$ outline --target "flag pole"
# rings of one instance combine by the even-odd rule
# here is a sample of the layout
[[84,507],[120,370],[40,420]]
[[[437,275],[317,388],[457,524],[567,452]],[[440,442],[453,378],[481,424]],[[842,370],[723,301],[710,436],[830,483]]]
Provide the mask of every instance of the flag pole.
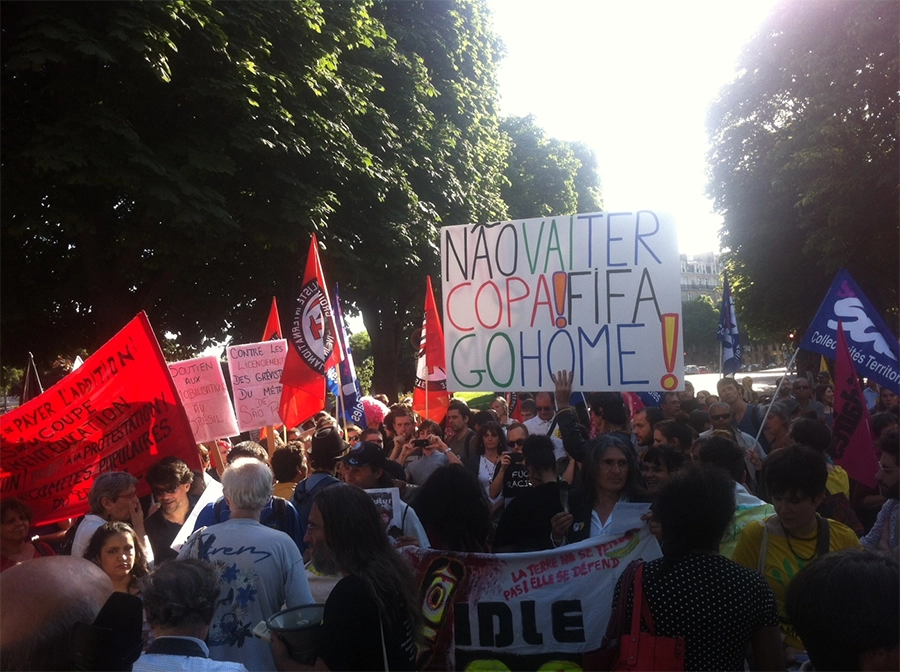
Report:
[[756,436],[757,444],[763,431],[766,419],[768,418],[772,405],[778,397],[778,393],[783,385],[790,369],[791,369],[798,354],[800,349],[798,346],[795,350],[785,370],[785,374],[781,378],[773,395],[773,400],[767,406],[766,412],[761,422],[760,428]]

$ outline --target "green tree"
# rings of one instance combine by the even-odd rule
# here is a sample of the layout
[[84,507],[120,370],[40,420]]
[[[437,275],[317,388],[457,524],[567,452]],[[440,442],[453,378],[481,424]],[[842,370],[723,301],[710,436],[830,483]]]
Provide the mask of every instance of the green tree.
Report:
[[[371,13],[384,27],[388,40],[374,50],[349,55],[378,74],[379,85],[365,114],[355,120],[360,126],[359,136],[372,138],[373,155],[385,177],[381,182],[364,175],[352,180],[341,194],[341,202],[329,220],[329,228],[353,243],[329,247],[329,254],[323,260],[326,272],[340,281],[342,296],[360,309],[371,341],[375,365],[372,389],[393,396],[413,386],[416,347],[409,337],[421,325],[426,275],[439,276],[438,227],[500,219],[507,213],[499,190],[509,143],[498,127],[496,72],[501,52],[483,1],[421,1],[413,2],[376,2]],[[371,128],[380,129],[373,137]]]
[[512,149],[504,174],[507,182],[503,190],[503,195],[513,219],[598,211],[602,208],[602,197],[595,153],[586,144],[579,142],[567,142],[546,136],[545,131],[537,125],[532,115],[524,117],[509,117],[502,120],[502,128],[510,137]]
[[384,32],[368,15],[364,2],[318,3],[307,0],[273,3],[168,2],[11,2],[2,4],[3,128],[2,326],[5,354],[17,355],[30,346],[44,357],[73,345],[94,349],[140,310],[146,310],[159,332],[169,331],[194,348],[230,332],[237,341],[257,338],[272,294],[294,299],[298,283],[296,266],[284,260],[302,258],[311,230],[322,227],[338,202],[338,186],[352,175],[378,173],[370,153],[348,130],[348,120],[363,113],[377,77],[359,66],[341,69],[341,55],[348,50],[368,49]]
[[898,304],[898,239],[900,166],[897,141],[900,3],[863,0],[795,0],[777,5],[757,35],[746,46],[740,60],[741,75],[724,89],[710,111],[708,124],[711,139],[709,192],[724,220],[721,237],[732,276],[736,300],[749,327],[757,333],[785,333],[791,329],[806,329],[837,270],[844,265],[879,309],[896,315]]
[[717,361],[717,331],[719,320],[719,312],[710,297],[702,295],[696,299],[682,303],[682,327],[684,346],[687,363]]

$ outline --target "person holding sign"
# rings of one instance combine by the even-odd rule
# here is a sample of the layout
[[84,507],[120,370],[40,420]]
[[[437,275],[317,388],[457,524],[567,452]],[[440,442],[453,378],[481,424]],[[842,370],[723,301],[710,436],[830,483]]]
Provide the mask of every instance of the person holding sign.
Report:
[[650,498],[640,483],[640,472],[634,451],[622,448],[615,438],[609,435],[602,435],[588,444],[581,487],[571,492],[568,510],[555,514],[551,520],[551,539],[555,547],[604,534],[611,526],[613,521],[613,510],[618,502],[650,502]]

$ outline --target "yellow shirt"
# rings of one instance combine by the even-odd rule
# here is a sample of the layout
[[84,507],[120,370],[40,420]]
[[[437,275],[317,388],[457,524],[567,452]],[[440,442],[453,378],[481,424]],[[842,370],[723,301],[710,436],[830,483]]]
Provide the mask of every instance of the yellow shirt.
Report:
[[829,494],[836,494],[842,491],[849,500],[850,494],[850,488],[849,477],[846,471],[840,466],[834,465],[833,469],[829,472],[826,484],[826,488]]
[[[787,619],[784,608],[784,602],[787,586],[793,578],[809,561],[800,560],[796,554],[808,558],[815,553],[817,539],[803,540],[791,537],[790,548],[782,528],[777,522],[777,516],[769,518],[767,554],[763,576],[770,586],[775,597],[785,644],[801,650],[805,648]],[[731,560],[753,570],[758,570],[765,521],[756,520],[749,523],[742,532]],[[851,529],[839,522],[827,519],[830,531],[829,544],[829,552],[861,546],[859,540]]]

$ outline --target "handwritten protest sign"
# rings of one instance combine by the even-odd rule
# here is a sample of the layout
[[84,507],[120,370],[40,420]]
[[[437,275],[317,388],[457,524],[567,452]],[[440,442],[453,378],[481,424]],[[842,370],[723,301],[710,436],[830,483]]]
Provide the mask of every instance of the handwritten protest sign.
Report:
[[216,356],[210,356],[170,363],[168,367],[192,428],[195,443],[204,443],[220,438],[233,436],[239,433],[233,409],[219,361]]
[[[127,471],[140,479],[151,465],[166,456],[178,456],[194,469],[201,466],[188,421],[156,339],[145,314],[141,313],[77,369],[47,391],[20,407],[0,417],[0,454],[2,461],[0,488],[4,497],[15,497],[28,503],[34,511],[34,524],[43,524],[81,515],[89,510],[87,498],[95,476],[106,471]],[[139,495],[149,493],[149,486],[141,479],[138,490]]]
[[441,231],[443,305],[448,387],[452,390],[493,390],[552,389],[551,372],[574,369],[573,389],[650,391],[683,389],[683,357],[681,345],[680,263],[673,220],[658,212],[642,210],[630,212],[610,212],[487,224],[444,227]]
[[279,403],[282,391],[281,377],[286,355],[286,341],[282,339],[251,344],[230,346],[227,349],[228,366],[232,384],[237,421],[240,432],[282,423],[279,414]]
[[[583,655],[598,648],[609,619],[616,581],[630,562],[638,558],[652,560],[662,556],[659,546],[646,527],[619,537],[597,537],[557,549],[532,553],[506,554],[459,554],[408,546],[401,551],[412,561],[422,597],[425,642],[418,669],[500,670],[583,669]],[[550,661],[568,661],[564,666],[550,666]]]

